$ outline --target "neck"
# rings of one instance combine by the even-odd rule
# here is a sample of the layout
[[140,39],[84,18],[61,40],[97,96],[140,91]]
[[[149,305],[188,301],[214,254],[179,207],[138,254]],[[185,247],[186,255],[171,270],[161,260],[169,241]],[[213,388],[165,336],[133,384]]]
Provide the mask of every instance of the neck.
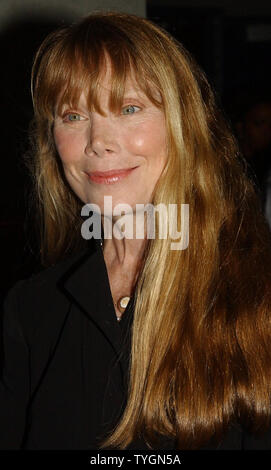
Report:
[[[123,219],[120,217],[113,220],[112,238],[105,238],[103,242],[103,246],[104,258],[108,265],[114,264],[124,268],[127,267],[131,268],[132,265],[137,266],[140,262],[143,256],[144,250],[147,242],[145,233],[140,238],[136,238],[136,227],[133,215],[132,213],[126,220],[125,230],[128,226],[133,229],[124,233],[122,232],[123,224]],[[103,221],[103,225],[105,228],[106,219],[104,216]],[[128,233],[129,238],[126,237]]]
[[[103,219],[104,234],[103,247],[103,253],[108,275],[111,291],[116,313],[117,319],[120,320],[133,293],[142,261],[145,248],[148,241],[143,229],[141,237],[131,236],[131,229],[128,236],[126,230],[123,234],[123,218],[118,218],[113,221],[112,239],[106,235],[107,228],[105,225],[108,221],[105,216]],[[128,228],[133,229],[132,234],[138,234],[135,227],[133,213],[126,220],[125,230]]]
[[111,239],[105,237],[103,243],[103,253],[108,275],[113,300],[118,320],[120,319],[134,290],[143,257],[143,255],[147,240],[140,238],[139,239],[135,238],[120,237],[121,231],[119,226],[115,224]]

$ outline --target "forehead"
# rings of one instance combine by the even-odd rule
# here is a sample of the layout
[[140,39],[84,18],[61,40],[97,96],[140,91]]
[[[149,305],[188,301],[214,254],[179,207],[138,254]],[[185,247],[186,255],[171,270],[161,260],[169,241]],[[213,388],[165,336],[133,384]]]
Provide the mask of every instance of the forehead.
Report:
[[[142,77],[140,81],[132,67],[128,70],[123,82],[121,86],[122,88],[123,96],[132,95],[130,96],[138,95],[144,97],[153,101],[155,105],[160,105],[162,101],[162,97],[157,87],[147,79]],[[112,68],[111,62],[108,60],[106,64],[101,71],[99,80],[97,84],[97,88],[100,93],[104,92],[111,93],[114,83],[116,79],[115,74]]]
[[[131,94],[132,95],[136,95],[145,96],[146,98],[146,94],[143,90],[139,85],[134,76],[128,75],[123,85],[123,95],[124,97]],[[97,93],[100,97],[104,95],[110,95],[112,92],[113,86],[113,82],[111,74],[107,73],[105,75],[101,77],[97,84]]]
[[78,104],[82,93],[85,97],[89,108],[103,114],[102,107],[105,99],[108,100],[108,104],[111,111],[115,112],[119,111],[123,103],[123,99],[128,96],[137,96],[149,99],[156,107],[162,107],[162,99],[161,94],[155,85],[147,78],[138,75],[135,70],[130,64],[120,70],[109,58],[105,56],[98,69],[91,72],[85,67],[76,67],[71,69],[67,80],[62,84],[61,91],[58,96],[56,102],[57,111],[67,104],[74,106]]
[[[122,99],[116,100],[116,103],[112,105],[112,80],[110,75],[101,78],[97,84],[95,92],[95,96],[86,92],[85,90],[81,91],[79,95],[77,100],[70,104],[82,106],[86,107],[92,110],[98,111],[100,114],[105,115],[107,111],[105,110],[109,107],[111,111],[115,110],[119,111],[118,106],[118,102],[120,109],[123,105],[125,100],[131,100],[131,105],[133,100],[140,100],[141,103],[149,103],[150,101],[148,97],[133,78],[127,77],[123,90],[123,95]],[[62,100],[63,105],[65,106],[69,103]]]

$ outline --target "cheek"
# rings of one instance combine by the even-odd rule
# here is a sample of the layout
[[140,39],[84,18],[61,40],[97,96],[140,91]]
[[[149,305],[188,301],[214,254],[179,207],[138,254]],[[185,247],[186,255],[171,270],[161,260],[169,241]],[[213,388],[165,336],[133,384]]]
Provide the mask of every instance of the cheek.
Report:
[[126,141],[130,146],[134,152],[143,156],[150,156],[153,154],[157,155],[157,153],[161,154],[161,153],[165,152],[166,146],[166,134],[165,127],[163,122],[147,122],[139,126],[127,135]]
[[78,158],[80,145],[77,138],[73,135],[67,135],[67,133],[63,133],[60,131],[54,131],[54,139],[57,151],[61,160],[62,160],[63,164],[67,164],[75,162]]

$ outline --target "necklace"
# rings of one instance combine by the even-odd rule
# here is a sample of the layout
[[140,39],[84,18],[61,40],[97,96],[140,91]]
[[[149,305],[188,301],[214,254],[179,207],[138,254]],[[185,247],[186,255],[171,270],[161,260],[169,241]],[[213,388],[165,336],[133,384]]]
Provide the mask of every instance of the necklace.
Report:
[[[115,304],[115,305],[121,313],[120,314],[116,313],[117,321],[120,321],[125,310],[130,300],[130,296],[128,295],[123,295],[125,296],[120,297]],[[103,251],[103,242],[102,238],[100,244],[102,249]]]

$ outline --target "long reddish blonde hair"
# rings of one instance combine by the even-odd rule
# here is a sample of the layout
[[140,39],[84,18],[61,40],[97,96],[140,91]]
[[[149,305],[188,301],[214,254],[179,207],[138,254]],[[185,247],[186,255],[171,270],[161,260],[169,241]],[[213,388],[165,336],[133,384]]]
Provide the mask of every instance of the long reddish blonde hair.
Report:
[[[56,102],[77,102],[82,89],[87,90],[89,103],[99,111],[97,87],[107,57],[112,66],[111,108],[115,111],[121,107],[126,78],[132,71],[142,89],[153,102],[164,109],[168,139],[168,162],[155,191],[153,204],[188,203],[190,207],[190,243],[186,250],[174,251],[170,249],[171,239],[151,240],[147,247],[136,290],[127,406],[118,424],[103,445],[123,449],[137,436],[142,436],[153,448],[158,434],[174,437],[180,449],[200,448],[211,439],[219,440],[231,424],[240,423],[254,432],[266,430],[270,422],[271,361],[271,238],[253,187],[245,175],[235,141],[215,103],[213,94],[204,75],[184,49],[165,32],[145,19],[130,15],[110,13],[89,15],[79,23],[52,33],[44,42],[37,54],[33,70],[33,94],[35,121],[33,173],[41,219],[41,254],[44,263],[53,264],[75,246],[80,237],[80,212],[82,204],[67,186],[52,135]],[[158,103],[153,95],[153,87],[159,91],[163,101]]]

